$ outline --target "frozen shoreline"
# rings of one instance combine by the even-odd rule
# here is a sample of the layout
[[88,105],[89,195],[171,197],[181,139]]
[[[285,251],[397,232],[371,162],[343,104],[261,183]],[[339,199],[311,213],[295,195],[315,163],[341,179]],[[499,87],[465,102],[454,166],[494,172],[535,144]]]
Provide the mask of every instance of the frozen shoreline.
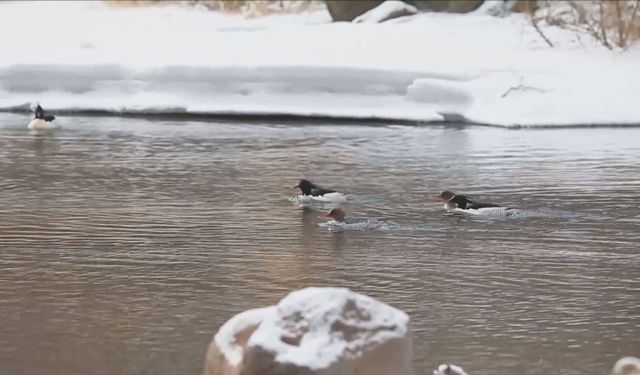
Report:
[[[0,3],[0,42],[6,47],[5,58],[0,63],[0,111],[24,111],[29,103],[39,102],[57,113],[96,113],[120,115],[163,115],[203,117],[272,116],[434,123],[454,122],[508,127],[569,126],[640,126],[640,109],[630,103],[640,82],[640,50],[610,52],[586,36],[553,27],[544,28],[556,47],[550,49],[521,14],[500,18],[482,15],[421,14],[379,24],[329,23],[327,12],[317,11],[294,15],[277,15],[251,19],[173,6],[150,8],[110,9],[99,3]],[[65,24],[46,31],[24,29],[25,18],[37,24],[56,17],[56,12],[65,14]]]

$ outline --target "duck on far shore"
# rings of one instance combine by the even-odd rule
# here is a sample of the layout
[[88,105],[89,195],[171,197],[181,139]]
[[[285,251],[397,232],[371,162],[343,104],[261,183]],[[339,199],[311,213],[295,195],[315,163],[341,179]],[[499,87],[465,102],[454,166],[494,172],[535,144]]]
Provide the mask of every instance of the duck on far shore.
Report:
[[55,127],[53,123],[55,116],[46,113],[42,107],[38,104],[35,111],[34,119],[28,124],[28,128],[36,130],[51,129]]

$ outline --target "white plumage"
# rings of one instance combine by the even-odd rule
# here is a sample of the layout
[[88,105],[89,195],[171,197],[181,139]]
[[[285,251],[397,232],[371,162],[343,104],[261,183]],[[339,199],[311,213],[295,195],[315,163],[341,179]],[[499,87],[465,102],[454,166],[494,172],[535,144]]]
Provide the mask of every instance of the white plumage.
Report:
[[518,210],[506,207],[483,207],[485,208],[473,209],[462,209],[460,208],[448,209],[448,211],[457,214],[478,216],[499,217],[511,217],[516,216],[520,213]]
[[51,129],[55,128],[55,126],[52,122],[41,119],[35,118],[37,119],[33,119],[28,125],[28,128],[34,130],[42,130]]

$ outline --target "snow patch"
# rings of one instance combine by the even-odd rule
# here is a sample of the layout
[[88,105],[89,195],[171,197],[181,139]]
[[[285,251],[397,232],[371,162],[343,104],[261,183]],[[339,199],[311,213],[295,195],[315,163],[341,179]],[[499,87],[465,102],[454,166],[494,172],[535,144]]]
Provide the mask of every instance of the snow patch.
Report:
[[454,365],[448,364],[442,364],[437,367],[437,369],[432,373],[435,375],[467,375],[467,374],[462,367]]
[[376,7],[355,18],[352,22],[357,23],[377,23],[402,16],[414,14],[418,12],[416,7],[399,0],[387,0]]
[[481,6],[474,10],[472,14],[480,15],[499,16],[505,16],[513,9],[517,2],[517,0],[485,0],[481,5]]
[[237,365],[242,361],[243,355],[243,346],[236,342],[236,336],[242,331],[257,325],[261,323],[266,317],[275,313],[275,306],[253,309],[245,311],[236,315],[226,322],[218,331],[214,337],[214,341],[217,346],[231,365]]
[[[274,15],[247,20],[237,16],[173,6],[111,9],[98,2],[0,2],[0,43],[3,47],[3,58],[0,64],[0,110],[11,110],[38,101],[52,111],[103,111],[117,113],[170,113],[206,115],[278,115],[432,122],[455,118],[471,123],[505,126],[640,125],[640,107],[631,104],[640,83],[640,49],[634,48],[627,52],[609,51],[589,36],[542,24],[545,35],[555,43],[550,49],[524,15],[512,14],[498,18],[486,14],[503,2],[494,1],[469,14],[422,13],[394,22],[372,23],[332,23],[326,10],[295,15]],[[24,28],[25,18],[32,24],[48,24],[51,19],[65,19],[43,34],[39,28]],[[399,1],[386,1],[371,17],[397,6]]]
[[[288,363],[313,369],[326,368],[343,356],[349,358],[356,357],[372,346],[386,342],[392,339],[404,337],[407,332],[409,321],[408,316],[403,312],[369,297],[355,293],[345,288],[307,288],[291,293],[278,304],[275,313],[265,314],[263,321],[250,338],[249,345],[261,347],[270,352],[275,353],[275,361],[282,363]],[[344,335],[345,330],[349,330],[349,335]]]

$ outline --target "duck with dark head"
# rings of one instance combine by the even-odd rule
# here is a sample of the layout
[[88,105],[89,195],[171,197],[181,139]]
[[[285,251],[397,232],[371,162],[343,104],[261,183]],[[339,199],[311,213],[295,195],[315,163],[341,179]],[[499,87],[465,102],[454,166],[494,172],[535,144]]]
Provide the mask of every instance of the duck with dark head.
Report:
[[487,214],[491,213],[494,214],[513,209],[492,203],[480,202],[476,202],[464,195],[455,194],[454,192],[446,190],[438,195],[432,195],[430,199],[438,200],[444,203],[444,208],[450,211],[457,212],[475,214]]
[[38,104],[35,111],[34,119],[28,124],[28,128],[37,130],[40,129],[51,129],[54,127],[53,122],[56,116],[49,114],[47,114],[43,108]]
[[338,203],[347,201],[345,195],[334,190],[320,187],[309,181],[305,179],[300,179],[297,185],[293,186],[293,189],[300,189],[303,197],[308,198],[319,201],[334,202]]

